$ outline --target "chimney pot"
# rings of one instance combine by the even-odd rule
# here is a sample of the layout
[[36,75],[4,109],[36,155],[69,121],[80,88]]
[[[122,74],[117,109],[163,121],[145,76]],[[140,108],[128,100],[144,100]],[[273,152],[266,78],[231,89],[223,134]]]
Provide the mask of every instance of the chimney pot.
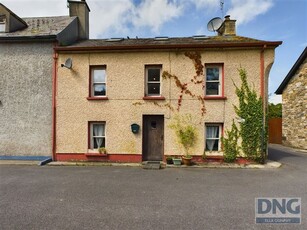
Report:
[[230,19],[230,15],[226,15],[225,18],[225,19],[221,27],[219,28],[218,33],[219,36],[236,36],[236,20],[234,20]]
[[90,10],[85,0],[77,1],[72,0],[68,0],[69,8],[69,14],[71,17],[76,16],[78,17],[78,34],[79,40],[89,39],[89,14]]

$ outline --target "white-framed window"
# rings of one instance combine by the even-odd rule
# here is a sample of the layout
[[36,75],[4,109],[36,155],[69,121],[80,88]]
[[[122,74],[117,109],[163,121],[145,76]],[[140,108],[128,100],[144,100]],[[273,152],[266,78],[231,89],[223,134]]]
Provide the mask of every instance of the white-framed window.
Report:
[[90,97],[105,97],[106,95],[106,80],[107,76],[106,75],[106,66],[91,66],[90,69],[91,74],[90,79]]
[[90,122],[89,125],[90,126],[89,129],[90,133],[89,138],[90,138],[89,143],[89,148],[92,149],[98,149],[101,147],[106,147],[106,131],[105,133],[106,123],[104,122]]
[[223,68],[222,64],[212,65],[211,64],[209,65],[210,64],[206,65],[205,78],[206,85],[205,90],[205,96],[221,96],[223,95],[222,90],[222,86],[223,82],[222,81],[223,79],[222,74]]
[[0,15],[0,32],[5,32],[6,28],[6,20],[5,15]]
[[161,96],[161,79],[162,65],[146,65],[145,68],[145,75],[146,79],[145,94],[147,96]]
[[208,123],[206,124],[205,125],[205,138],[206,136],[205,143],[205,151],[220,151],[221,149],[221,145],[222,129],[223,125],[221,124],[216,124]]

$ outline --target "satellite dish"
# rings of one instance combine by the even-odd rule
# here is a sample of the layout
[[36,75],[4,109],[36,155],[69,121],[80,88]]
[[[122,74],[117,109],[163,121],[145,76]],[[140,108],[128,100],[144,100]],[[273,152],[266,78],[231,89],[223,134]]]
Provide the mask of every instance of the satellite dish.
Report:
[[207,29],[212,32],[214,32],[218,30],[221,26],[223,22],[223,20],[221,18],[217,17],[216,17],[212,19],[208,22],[207,27]]
[[65,67],[69,69],[73,68],[72,67],[72,60],[73,59],[69,58],[65,61],[65,64],[61,64],[61,67]]

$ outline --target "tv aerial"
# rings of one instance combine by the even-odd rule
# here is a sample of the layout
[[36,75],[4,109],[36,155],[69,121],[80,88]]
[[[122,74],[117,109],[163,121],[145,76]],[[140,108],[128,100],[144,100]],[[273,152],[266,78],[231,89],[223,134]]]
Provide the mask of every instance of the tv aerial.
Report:
[[212,32],[216,32],[222,25],[223,21],[220,17],[216,17],[212,19],[208,22],[207,27],[207,29]]

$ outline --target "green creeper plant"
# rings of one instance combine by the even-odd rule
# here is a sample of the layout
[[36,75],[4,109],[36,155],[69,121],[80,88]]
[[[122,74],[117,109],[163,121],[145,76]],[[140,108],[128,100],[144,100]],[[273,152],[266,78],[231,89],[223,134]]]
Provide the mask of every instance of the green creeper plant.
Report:
[[169,127],[175,131],[175,134],[177,138],[177,143],[178,141],[179,145],[183,147],[185,151],[185,157],[189,158],[191,157],[190,152],[191,148],[193,148],[196,143],[198,139],[198,133],[197,128],[194,122],[193,121],[191,114],[180,115],[178,114],[176,115],[175,115],[172,122],[169,126]]
[[223,151],[224,158],[224,161],[229,163],[234,162],[239,154],[240,147],[237,145],[240,136],[239,134],[239,130],[233,120],[232,125],[232,127],[230,131],[226,131],[226,136],[228,137],[223,137],[222,139],[224,153]]
[[241,80],[241,86],[239,87],[234,84],[236,88],[236,94],[239,99],[239,106],[234,106],[236,114],[244,121],[240,123],[240,134],[242,141],[242,150],[247,158],[258,161],[263,164],[266,156],[265,152],[267,141],[267,134],[266,129],[264,125],[265,123],[263,107],[263,101],[261,97],[258,97],[256,92],[254,89],[250,89],[250,87],[247,82],[247,74],[245,69],[240,68],[239,72]]

